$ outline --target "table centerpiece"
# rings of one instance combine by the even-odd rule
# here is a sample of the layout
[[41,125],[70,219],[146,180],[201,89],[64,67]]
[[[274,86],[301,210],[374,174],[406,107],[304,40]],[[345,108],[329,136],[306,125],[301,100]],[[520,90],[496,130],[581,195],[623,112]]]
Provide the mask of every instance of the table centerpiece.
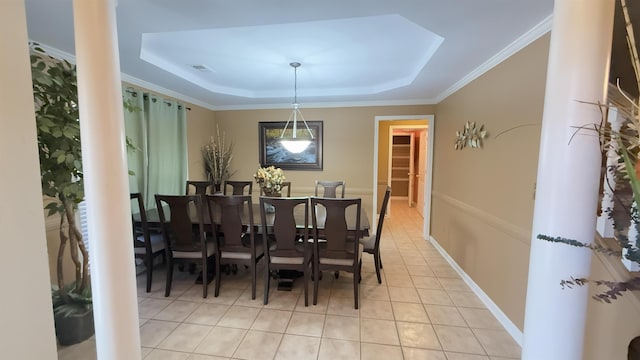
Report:
[[254,177],[261,189],[263,194],[271,197],[276,196],[280,196],[281,191],[283,182],[285,181],[285,177],[282,169],[274,166],[269,166],[267,167],[260,167],[254,175]]

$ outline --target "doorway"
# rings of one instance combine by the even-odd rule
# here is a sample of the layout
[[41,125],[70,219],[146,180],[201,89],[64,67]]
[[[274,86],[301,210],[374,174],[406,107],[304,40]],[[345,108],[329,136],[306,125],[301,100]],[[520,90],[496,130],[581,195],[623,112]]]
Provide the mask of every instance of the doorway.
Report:
[[[392,195],[395,199],[402,198],[407,207],[413,206],[423,218],[423,235],[425,239],[429,239],[430,229],[431,179],[432,166],[434,115],[412,115],[410,116],[375,116],[374,182],[373,207],[372,214],[378,214],[384,190],[389,183],[392,187]],[[398,151],[394,156],[394,147]]]

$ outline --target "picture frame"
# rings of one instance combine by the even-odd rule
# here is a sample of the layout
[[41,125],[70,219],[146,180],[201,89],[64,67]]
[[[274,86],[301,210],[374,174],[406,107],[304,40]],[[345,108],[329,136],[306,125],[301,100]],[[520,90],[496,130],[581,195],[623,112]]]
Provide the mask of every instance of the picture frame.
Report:
[[[294,154],[287,151],[280,143],[280,137],[286,124],[285,120],[275,122],[259,122],[259,159],[261,167],[272,166],[278,167],[284,170],[323,170],[323,121],[305,121],[314,137],[308,148],[304,151],[298,154]],[[303,122],[297,122],[297,138],[309,138],[309,134]],[[285,137],[291,137],[293,124],[290,122],[285,132]]]

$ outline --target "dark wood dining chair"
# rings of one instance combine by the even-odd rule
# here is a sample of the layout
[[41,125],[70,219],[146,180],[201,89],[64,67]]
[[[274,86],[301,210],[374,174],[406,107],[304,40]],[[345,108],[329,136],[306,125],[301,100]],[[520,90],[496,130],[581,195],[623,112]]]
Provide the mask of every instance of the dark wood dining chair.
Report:
[[[309,243],[309,197],[290,198],[260,197],[260,208],[262,228],[262,234],[269,234],[263,237],[263,247],[268,250],[265,252],[264,295],[264,304],[267,305],[270,286],[271,271],[279,270],[292,270],[302,272],[304,277],[304,286],[305,306],[308,306],[308,284],[312,269],[312,247]],[[294,214],[297,209],[304,214],[304,227],[300,229],[297,228],[296,220]],[[266,204],[274,207],[274,213],[266,213]]]
[[[213,193],[212,188],[212,181],[193,181],[187,180],[186,183],[185,195],[195,194],[198,195],[204,195]],[[193,187],[193,191],[191,190]]]
[[[291,197],[291,182],[287,181],[286,182],[282,182],[281,187],[281,195],[284,195],[285,191],[285,187],[286,189],[286,197]],[[265,196],[264,192],[262,187],[260,187],[260,196]]]
[[[345,181],[323,181],[315,180],[315,197],[319,196],[327,198],[337,198],[338,188],[341,188],[341,198],[345,198]],[[322,188],[322,194],[319,194],[319,189]]]
[[[359,241],[361,237],[360,221],[361,211],[361,198],[329,198],[311,197],[311,209],[313,229],[312,237],[314,241],[314,305],[317,304],[318,290],[320,272],[325,270],[350,272],[353,274],[354,302],[355,309],[359,308],[359,288],[361,261],[363,246]],[[346,216],[348,207],[356,207],[355,213],[350,213],[356,217],[355,226],[352,230],[348,229]],[[324,239],[324,241],[317,241],[317,239]]]
[[381,284],[381,277],[380,270],[382,266],[380,251],[380,243],[384,221],[391,192],[391,187],[387,185],[380,212],[376,232],[367,237],[362,238],[360,241],[363,246],[363,251],[372,255],[373,255],[378,283]]
[[[204,218],[203,197],[199,195],[155,195],[156,203],[166,248],[168,262],[165,294],[166,298],[170,295],[174,264],[185,263],[200,265],[202,270],[203,278],[208,275],[208,259],[214,256],[215,248],[213,241],[207,241],[204,225]],[[207,298],[207,290],[208,282],[203,279],[203,298]]]
[[[163,261],[166,265],[166,259],[165,244],[161,233],[151,229],[148,222],[143,199],[141,193],[131,193],[130,195],[132,214],[133,242],[134,248],[134,256],[143,260],[146,270],[146,292],[150,292],[152,281],[154,259],[158,256],[162,256]],[[137,219],[134,215],[137,214]]]
[[231,192],[229,195],[251,195],[252,191],[253,181],[225,181],[223,188],[223,194],[228,196],[227,189],[231,186]]
[[256,281],[257,265],[264,253],[262,243],[256,240],[257,235],[254,226],[252,200],[252,196],[220,196],[208,195],[206,199],[212,227],[212,231],[216,248],[215,255],[215,297],[219,295],[221,276],[220,270],[222,264],[241,264],[250,267],[252,283],[252,299],[256,298]]

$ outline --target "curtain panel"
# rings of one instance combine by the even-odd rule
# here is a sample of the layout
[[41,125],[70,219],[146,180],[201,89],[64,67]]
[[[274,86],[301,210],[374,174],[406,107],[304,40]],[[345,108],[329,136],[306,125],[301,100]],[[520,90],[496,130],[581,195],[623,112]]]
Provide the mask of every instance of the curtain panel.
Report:
[[135,111],[125,111],[125,132],[135,149],[128,151],[127,157],[129,170],[135,173],[129,177],[130,192],[139,192],[143,195],[146,208],[155,208],[154,194],[178,195],[183,193],[187,177],[186,107],[173,100],[165,99],[157,95],[143,92],[139,90],[128,87],[123,90],[124,101],[136,107]]

